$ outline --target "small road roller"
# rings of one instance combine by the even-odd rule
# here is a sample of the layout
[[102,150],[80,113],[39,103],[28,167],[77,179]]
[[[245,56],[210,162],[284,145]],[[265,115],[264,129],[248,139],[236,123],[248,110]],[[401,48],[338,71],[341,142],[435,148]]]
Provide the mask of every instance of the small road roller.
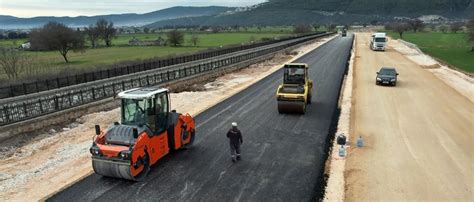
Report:
[[195,121],[193,117],[188,114],[183,115],[174,111],[170,111],[170,97],[167,89],[156,87],[147,87],[129,90],[119,93],[117,97],[121,99],[121,123],[116,122],[105,131],[101,130],[99,125],[95,126],[96,134],[89,152],[92,154],[92,166],[95,173],[104,176],[119,178],[136,181],[142,181],[147,175],[151,166],[171,151],[181,149],[190,146],[194,142],[195,134]]
[[299,113],[304,114],[306,111],[306,106],[311,103],[312,92],[313,82],[309,79],[308,72],[308,65],[303,63],[292,63],[284,65],[284,77],[283,82],[278,88],[277,92],[278,112],[281,113]]

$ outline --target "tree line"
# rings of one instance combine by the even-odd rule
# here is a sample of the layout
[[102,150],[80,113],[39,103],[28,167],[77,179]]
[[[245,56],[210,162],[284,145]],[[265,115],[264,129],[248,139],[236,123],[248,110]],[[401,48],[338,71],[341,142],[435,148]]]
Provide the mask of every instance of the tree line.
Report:
[[[424,22],[418,19],[413,19],[415,20],[408,20],[396,21],[385,24],[385,28],[386,30],[390,30],[398,33],[401,39],[402,37],[403,39],[403,33],[410,30],[416,33],[425,29],[428,25],[423,23]],[[455,22],[448,24],[443,24],[438,26],[435,24],[429,24],[431,30],[435,31],[437,30],[446,33],[449,31],[453,32],[451,33],[456,33],[463,30],[463,28],[465,25],[469,34],[469,29],[474,19],[472,19],[466,22]]]
[[25,32],[18,32],[13,31],[6,33],[6,35],[5,35],[1,33],[0,34],[0,39],[24,39],[28,38],[28,34]]
[[[431,30],[435,31],[436,29],[446,34],[449,30],[453,33],[457,33],[463,30],[464,25],[466,27],[467,35],[467,41],[472,45],[471,51],[474,52],[474,18],[466,22],[454,22],[447,25],[443,24],[438,26],[434,24],[429,24]],[[398,33],[400,38],[403,38],[403,35],[405,32],[410,30],[416,33],[423,30],[427,25],[418,19],[414,19],[416,20],[411,20],[397,21],[385,24],[385,29]]]
[[[76,52],[81,51],[85,51],[86,40],[90,42],[91,48],[97,48],[100,44],[100,42],[104,42],[106,47],[112,47],[112,40],[117,36],[118,30],[111,21],[100,19],[94,24],[92,24],[82,30],[71,28],[63,24],[56,22],[49,22],[40,28],[34,29],[29,33],[29,41],[31,45],[31,50],[36,51],[58,51],[66,63],[69,63],[68,54],[71,51]],[[180,46],[184,43],[185,33],[175,28],[167,33],[167,42],[172,46]],[[296,34],[303,34],[311,32],[312,30],[317,31],[320,25],[309,25],[301,24],[294,26],[293,31]],[[211,30],[214,34],[226,29],[223,27],[216,26],[214,27],[202,26],[200,30]],[[189,43],[197,46],[200,41],[198,35],[194,34],[189,38]],[[333,24],[329,24],[324,26],[330,31],[334,31],[337,25]],[[147,33],[150,32],[150,29],[145,27],[143,32]],[[234,27],[238,29],[241,27]]]
[[[55,22],[50,22],[44,25],[43,27],[32,30],[29,35],[29,40],[31,44],[31,50],[36,51],[58,51],[66,63],[70,62],[67,56],[70,51],[85,51],[85,40],[89,41],[91,48],[96,48],[100,45],[100,41],[104,43],[106,47],[112,47],[112,39],[116,38],[118,31],[114,26],[113,22],[101,19],[94,24],[92,24],[82,30],[78,29],[73,29],[63,24]],[[167,43],[173,46],[181,46],[184,42],[184,33],[176,29],[175,29],[167,33]],[[195,46],[197,46],[200,40],[197,35],[193,34],[191,37],[189,42]],[[147,33],[150,29],[145,28]]]

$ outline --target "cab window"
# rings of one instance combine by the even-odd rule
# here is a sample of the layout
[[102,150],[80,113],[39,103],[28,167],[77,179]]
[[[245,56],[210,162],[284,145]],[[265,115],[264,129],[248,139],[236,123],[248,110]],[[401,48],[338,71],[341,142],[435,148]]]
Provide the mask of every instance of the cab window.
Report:
[[123,99],[122,102],[122,122],[123,124],[127,124],[136,125],[145,124],[146,116],[146,112],[145,110],[147,106],[146,105],[146,100],[134,99]]
[[155,124],[156,122],[156,127],[153,129],[155,130],[157,134],[161,133],[166,130],[166,129],[168,122],[168,115],[169,107],[168,98],[168,94],[166,92],[159,94],[155,95],[154,99],[155,107],[156,119]]

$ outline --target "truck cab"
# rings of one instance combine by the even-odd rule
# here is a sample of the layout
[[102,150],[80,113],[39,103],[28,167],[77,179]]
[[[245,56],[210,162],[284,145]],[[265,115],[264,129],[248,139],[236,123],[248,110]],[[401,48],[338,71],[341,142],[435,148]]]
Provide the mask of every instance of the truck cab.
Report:
[[387,33],[376,33],[372,34],[370,42],[370,48],[375,51],[381,50],[379,51],[385,51],[386,47],[386,44],[388,40],[386,34]]

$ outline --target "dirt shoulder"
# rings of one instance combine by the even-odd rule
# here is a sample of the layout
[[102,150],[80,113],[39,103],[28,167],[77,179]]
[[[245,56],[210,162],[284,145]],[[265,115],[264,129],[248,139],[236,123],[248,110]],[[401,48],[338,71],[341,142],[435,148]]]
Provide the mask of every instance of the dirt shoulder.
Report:
[[[324,201],[343,201],[345,193],[345,186],[344,175],[346,160],[346,158],[339,156],[338,149],[337,139],[334,139],[331,152],[325,169],[327,174],[329,175],[325,191]],[[355,50],[355,46],[353,46],[352,55],[349,62],[348,71],[343,84],[343,88],[341,90],[342,94],[339,102],[340,114],[337,128],[336,135],[340,134],[344,134],[346,137],[348,142],[353,142],[354,137],[350,137],[350,123],[352,103],[353,80],[353,76],[356,52]],[[354,44],[357,39],[355,35]],[[349,148],[350,144],[348,144],[346,148]]]
[[[59,132],[52,131],[48,134],[42,134],[34,141],[18,148],[5,148],[0,153],[8,153],[8,155],[0,155],[0,201],[28,201],[39,200],[92,173],[92,169],[88,149],[91,145],[95,124],[100,124],[104,129],[112,123],[119,120],[119,108],[114,110],[90,114],[82,117]],[[171,94],[172,108],[180,112],[186,112],[194,115],[218,103],[222,100],[246,88],[257,81],[276,71],[284,64],[300,57],[333,38],[328,37],[296,49],[297,55],[278,54],[272,59],[223,76],[212,82],[203,85],[202,91],[175,93]]]
[[[357,49],[351,118],[351,135],[361,135],[365,140],[366,145],[362,150],[353,147],[349,150],[345,173],[346,187],[345,199],[349,201],[386,200],[437,200],[451,201],[456,200],[468,201],[473,199],[474,175],[474,156],[472,150],[474,146],[474,125],[473,121],[474,113],[474,104],[470,99],[454,89],[431,72],[408,58],[394,49],[397,45],[395,41],[390,41],[388,50],[384,52],[374,52],[369,49],[369,41],[370,34],[358,34],[356,45]],[[396,87],[375,86],[375,74],[381,66],[395,66],[400,74],[398,83]]]

